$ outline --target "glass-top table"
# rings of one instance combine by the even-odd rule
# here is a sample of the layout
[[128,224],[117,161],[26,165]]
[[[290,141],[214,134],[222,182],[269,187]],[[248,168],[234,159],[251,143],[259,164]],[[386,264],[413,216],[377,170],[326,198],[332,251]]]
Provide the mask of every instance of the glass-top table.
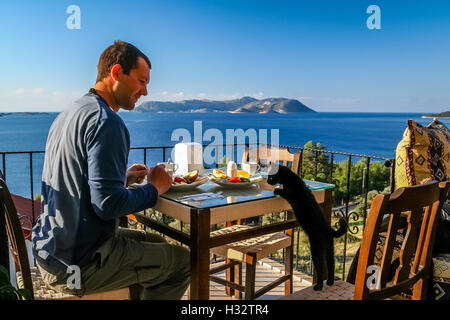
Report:
[[[211,208],[246,202],[275,197],[279,197],[279,195],[275,195],[273,191],[273,187],[268,184],[264,181],[243,187],[235,186],[237,187],[224,187],[217,184],[212,181],[209,181],[202,185],[192,189],[180,191],[174,190],[170,190],[161,196],[162,198],[176,202],[190,207],[199,209],[204,208]],[[328,189],[333,189],[335,185],[314,181],[304,180],[305,184],[309,187],[311,191],[316,191]],[[206,194],[211,198],[197,200],[188,196]]]
[[[190,247],[191,270],[190,283],[190,299],[198,299],[205,300],[209,299],[209,293],[210,249],[230,243],[270,233],[284,231],[292,233],[292,229],[299,225],[291,211],[291,207],[285,199],[273,193],[274,186],[268,184],[264,179],[256,185],[235,189],[228,188],[217,185],[213,181],[209,181],[194,189],[181,191],[172,190],[160,196],[153,209],[180,221],[190,224],[189,233],[178,230],[155,220],[151,217],[141,213],[136,213],[135,216],[137,221],[165,235]],[[285,221],[274,222],[270,224],[251,228],[251,229],[210,236],[211,226],[226,222],[226,226],[236,223],[243,219],[286,210],[289,218]],[[311,181],[304,181],[311,189],[316,200],[322,208],[327,221],[331,221],[331,211],[333,202],[332,193],[335,185]],[[181,199],[185,196],[208,194],[214,194],[213,198],[197,201]]]

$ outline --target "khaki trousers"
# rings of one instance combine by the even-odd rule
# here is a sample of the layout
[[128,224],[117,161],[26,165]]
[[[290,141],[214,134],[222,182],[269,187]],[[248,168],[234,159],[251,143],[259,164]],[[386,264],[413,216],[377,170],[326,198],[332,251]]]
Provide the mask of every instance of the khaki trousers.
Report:
[[81,279],[79,289],[73,287],[73,273],[62,272],[55,274],[50,273],[38,265],[45,283],[56,290],[77,295],[108,291],[122,288],[138,284],[140,299],[163,300],[178,300],[183,296],[189,284],[190,266],[190,257],[189,250],[183,247],[169,244],[160,236],[142,231],[123,228],[119,228],[115,236],[106,241],[96,252],[93,261],[87,265],[80,268]]

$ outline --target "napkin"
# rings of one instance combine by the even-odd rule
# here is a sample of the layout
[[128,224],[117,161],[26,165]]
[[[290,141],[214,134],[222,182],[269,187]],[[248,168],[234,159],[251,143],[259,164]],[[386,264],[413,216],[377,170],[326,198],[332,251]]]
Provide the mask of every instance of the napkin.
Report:
[[178,198],[178,200],[183,201],[201,201],[209,199],[218,198],[224,197],[222,195],[222,191],[220,191],[216,193],[207,192],[207,193],[196,194],[194,195],[189,195]]

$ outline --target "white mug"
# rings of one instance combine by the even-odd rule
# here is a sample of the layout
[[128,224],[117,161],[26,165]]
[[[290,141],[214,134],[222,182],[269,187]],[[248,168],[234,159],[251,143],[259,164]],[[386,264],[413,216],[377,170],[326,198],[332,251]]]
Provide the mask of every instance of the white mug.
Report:
[[174,172],[178,169],[179,165],[171,162],[159,162],[161,163],[157,163],[157,165],[162,165],[164,166],[167,173],[172,177],[173,177]]
[[260,170],[260,165],[256,162],[245,162],[247,163],[242,163],[242,169],[245,171],[249,172],[251,176],[255,175],[256,171]]

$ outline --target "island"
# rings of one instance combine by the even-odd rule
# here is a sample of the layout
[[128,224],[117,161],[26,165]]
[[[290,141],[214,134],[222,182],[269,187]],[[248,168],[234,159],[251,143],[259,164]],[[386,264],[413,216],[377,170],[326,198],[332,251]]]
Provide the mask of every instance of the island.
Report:
[[450,111],[447,111],[443,112],[435,114],[427,114],[422,116],[422,118],[450,118]]
[[199,113],[216,112],[239,113],[278,113],[282,114],[287,113],[315,113],[317,112],[295,99],[281,98],[274,98],[258,99],[251,97],[245,96],[241,98],[223,101],[209,100],[205,99],[201,100],[196,99],[170,102],[171,101],[145,101],[134,109],[134,112],[142,112],[171,113],[175,112],[190,113],[195,112]]
[[46,112],[0,112],[0,117],[4,116],[15,115],[47,115],[50,113]]

